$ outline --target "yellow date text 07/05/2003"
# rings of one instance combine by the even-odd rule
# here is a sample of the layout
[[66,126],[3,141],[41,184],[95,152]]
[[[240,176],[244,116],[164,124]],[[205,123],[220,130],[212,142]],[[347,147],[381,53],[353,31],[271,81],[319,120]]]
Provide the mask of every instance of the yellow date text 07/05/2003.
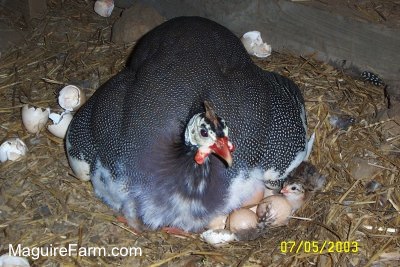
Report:
[[306,241],[303,240],[299,241],[281,241],[280,246],[280,252],[283,253],[321,253],[319,254],[326,253],[358,253],[359,246],[357,241]]

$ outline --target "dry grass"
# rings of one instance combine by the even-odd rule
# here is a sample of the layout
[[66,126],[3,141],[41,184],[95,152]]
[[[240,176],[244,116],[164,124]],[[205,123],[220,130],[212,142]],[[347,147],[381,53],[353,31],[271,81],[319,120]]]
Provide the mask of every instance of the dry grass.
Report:
[[[273,54],[268,60],[254,60],[263,68],[279,72],[295,80],[305,95],[310,131],[315,131],[317,136],[311,160],[328,179],[327,187],[307,203],[296,215],[310,220],[292,219],[289,226],[275,229],[264,237],[252,242],[239,242],[216,249],[198,239],[196,235],[184,239],[159,232],[151,232],[138,236],[116,221],[114,213],[94,196],[91,184],[79,181],[71,175],[64,151],[63,141],[44,131],[38,136],[29,135],[21,125],[20,108],[24,102],[59,110],[56,101],[57,92],[63,85],[71,83],[82,87],[89,96],[98,86],[121,69],[132,47],[116,45],[108,42],[112,23],[118,15],[106,19],[98,17],[92,12],[90,3],[70,1],[62,8],[54,1],[49,1],[50,11],[46,19],[33,22],[32,30],[24,45],[14,48],[1,56],[0,77],[0,140],[18,135],[29,147],[29,154],[20,161],[0,164],[0,255],[8,252],[8,244],[21,244],[26,247],[49,246],[57,247],[75,244],[84,247],[112,247],[137,246],[142,248],[142,257],[42,257],[30,263],[35,266],[89,266],[96,265],[129,266],[143,265],[160,266],[306,266],[382,266],[386,264],[399,265],[400,192],[399,125],[389,120],[381,121],[377,119],[378,111],[384,108],[385,102],[382,88],[374,87],[347,76],[330,66],[314,60],[312,56],[296,57],[289,54]],[[326,248],[319,253],[280,253],[280,242],[289,240],[302,241],[357,241],[359,245],[358,253],[329,253]],[[329,122],[330,115],[346,114],[356,118],[356,123],[347,130],[335,129]],[[375,192],[367,194],[366,186],[372,179],[383,185]]]

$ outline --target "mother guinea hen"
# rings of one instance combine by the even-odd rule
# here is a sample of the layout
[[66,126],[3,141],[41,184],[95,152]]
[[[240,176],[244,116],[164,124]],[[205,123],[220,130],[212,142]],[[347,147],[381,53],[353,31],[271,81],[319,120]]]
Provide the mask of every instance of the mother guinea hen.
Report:
[[79,178],[92,181],[96,195],[115,210],[122,212],[132,226],[136,228],[145,227],[155,229],[166,226],[177,227],[187,231],[197,231],[203,229],[213,217],[227,213],[239,207],[257,191],[264,190],[264,184],[274,186],[306,158],[309,147],[306,135],[306,122],[303,98],[293,82],[277,74],[264,71],[254,64],[238,38],[227,29],[216,23],[200,17],[180,17],[168,21],[145,35],[136,46],[126,68],[99,88],[73,119],[66,137],[66,148],[70,164],[74,172]]

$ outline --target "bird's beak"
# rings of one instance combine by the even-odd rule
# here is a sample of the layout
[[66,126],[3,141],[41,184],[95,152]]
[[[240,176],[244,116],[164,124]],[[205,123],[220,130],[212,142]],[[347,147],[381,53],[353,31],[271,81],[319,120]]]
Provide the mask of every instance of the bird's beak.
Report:
[[283,187],[280,192],[280,193],[284,194],[289,192],[287,188],[288,187]]
[[232,165],[232,157],[231,152],[235,151],[234,150],[234,147],[232,143],[229,141],[227,137],[219,137],[221,138],[217,138],[216,142],[211,146],[210,147],[210,148],[212,152],[220,157],[226,162],[229,167]]

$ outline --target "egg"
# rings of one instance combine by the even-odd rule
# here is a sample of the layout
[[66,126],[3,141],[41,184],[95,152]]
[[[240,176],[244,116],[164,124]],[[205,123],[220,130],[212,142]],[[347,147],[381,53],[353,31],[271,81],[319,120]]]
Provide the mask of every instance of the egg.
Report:
[[77,87],[73,85],[68,85],[61,89],[59,93],[58,102],[61,107],[67,111],[75,111],[85,103],[86,99],[84,92],[83,92]]
[[259,218],[265,218],[265,220],[268,220],[268,224],[272,226],[280,226],[285,225],[289,222],[289,218],[292,214],[292,207],[285,197],[281,195],[275,195],[267,197],[262,203],[260,203],[257,207],[256,213]]
[[254,213],[256,210],[256,206],[264,197],[264,191],[265,191],[264,187],[254,192],[254,194],[249,199],[243,202],[241,207],[249,207]]
[[43,109],[41,108],[31,107],[27,104],[25,105],[24,105],[21,112],[22,116],[22,121],[24,126],[29,133],[37,134],[45,125],[47,121],[49,116],[50,110],[49,108]]
[[257,215],[252,211],[248,209],[242,208],[237,210],[236,210],[230,214],[229,219],[229,228],[233,233],[237,232],[241,230],[244,230],[252,228],[256,228],[258,220],[258,219]]
[[272,50],[271,46],[266,43],[264,43],[261,37],[261,35],[259,31],[252,31],[244,34],[241,39],[242,43],[249,54],[258,57],[263,58],[267,57],[271,54]]
[[213,230],[220,229],[224,229],[225,227],[228,215],[220,215],[222,216],[218,216],[212,220],[211,221],[208,225],[208,229],[215,229]]
[[68,113],[59,114],[55,113],[50,113],[49,118],[53,121],[53,125],[48,125],[47,129],[48,127],[49,132],[58,137],[64,139],[66,133],[69,125],[73,118],[72,114]]
[[97,0],[94,5],[94,11],[99,15],[103,17],[109,17],[111,14],[114,8],[114,1],[112,0]]
[[13,161],[14,161],[25,155],[28,150],[26,145],[25,144],[21,139],[17,138],[13,138],[6,140],[0,147],[0,162],[4,162],[8,160]]

